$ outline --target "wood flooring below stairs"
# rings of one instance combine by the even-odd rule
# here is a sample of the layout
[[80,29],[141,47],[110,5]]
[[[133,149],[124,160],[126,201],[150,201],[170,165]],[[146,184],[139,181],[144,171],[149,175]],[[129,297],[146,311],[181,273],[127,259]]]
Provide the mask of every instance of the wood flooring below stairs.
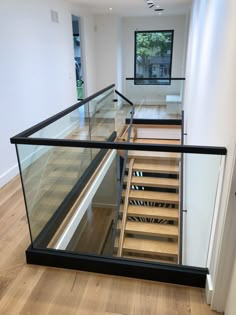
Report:
[[[160,262],[175,263],[179,263],[179,241],[180,237],[179,232],[180,179],[181,165],[181,154],[177,153],[142,151],[129,151],[126,167],[126,173],[122,195],[122,204],[120,208],[119,219],[117,227],[117,235],[115,245],[115,254],[120,257],[137,259]],[[131,140],[136,143],[155,144],[172,144],[177,145],[181,143],[181,126],[167,126],[137,127],[135,132],[136,136]]]

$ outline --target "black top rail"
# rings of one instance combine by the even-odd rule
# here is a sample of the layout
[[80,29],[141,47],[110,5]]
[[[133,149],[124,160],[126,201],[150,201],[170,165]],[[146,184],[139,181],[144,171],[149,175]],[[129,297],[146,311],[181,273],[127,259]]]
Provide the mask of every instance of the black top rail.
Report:
[[160,78],[156,77],[155,78],[153,77],[151,78],[147,77],[143,78],[139,77],[140,78],[133,77],[129,77],[125,79],[128,80],[138,80],[136,81],[141,80],[139,81],[144,80],[171,80],[175,81],[173,80],[179,81],[186,80],[185,78],[179,77],[168,77],[162,78],[164,77]]
[[115,84],[113,84],[101,90],[79,102],[60,112],[41,122],[20,133],[12,138],[11,139],[11,143],[15,143],[17,142],[12,142],[12,139],[20,137],[28,137],[40,130],[56,121],[61,118],[65,116],[75,110],[94,99],[95,98],[101,94],[105,92],[114,87],[115,87]]
[[16,144],[36,145],[49,146],[79,147],[90,148],[97,148],[123,150],[132,150],[149,151],[172,152],[180,153],[199,154],[222,155],[226,155],[228,150],[224,147],[209,146],[189,145],[166,145],[162,144],[158,145],[152,144],[142,144],[122,142],[109,142],[93,141],[73,140],[67,139],[29,138],[21,137],[17,136],[12,138],[11,139],[11,143]]
[[[122,94],[118,91],[116,89],[115,91],[117,95],[118,95],[132,106],[133,106],[133,102],[132,102]],[[133,116],[131,119],[133,120]]]

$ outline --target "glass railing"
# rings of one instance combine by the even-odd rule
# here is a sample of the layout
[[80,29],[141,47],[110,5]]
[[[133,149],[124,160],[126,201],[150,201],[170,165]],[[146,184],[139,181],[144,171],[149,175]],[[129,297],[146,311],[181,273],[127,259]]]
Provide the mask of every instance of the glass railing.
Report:
[[[35,139],[45,139],[58,140],[65,143],[69,140],[76,141],[115,141],[117,134],[117,125],[121,124],[124,126],[126,119],[131,117],[131,105],[127,104],[127,109],[124,113],[121,105],[118,109],[116,100],[118,96],[119,102],[122,103],[122,95],[116,93],[113,85],[92,96],[62,112],[35,126],[27,130],[19,136],[25,138],[27,144],[17,145],[17,151],[23,186],[32,240],[34,244],[44,230],[48,238],[52,236],[56,228],[67,214],[80,193],[85,186],[98,165],[102,161],[107,151],[100,148],[78,148],[63,146],[45,145],[28,145],[28,141]],[[41,239],[38,243],[46,244],[47,241],[41,242]],[[58,223],[50,222],[55,220],[55,216]]]
[[[162,148],[158,145],[125,143],[99,143],[100,152],[106,152],[94,169],[94,159],[91,155],[91,151],[98,149],[91,141],[89,148],[83,147],[83,143],[78,142],[76,147],[43,146],[17,144],[17,147],[32,240],[32,245],[36,248],[46,248],[112,257],[128,258],[134,260],[179,264],[198,267],[207,267],[208,252],[213,233],[212,224],[216,209],[216,200],[219,193],[219,180],[224,159],[221,150],[217,155],[208,148],[209,154],[201,154],[196,148],[196,153],[184,153],[184,165],[181,165],[181,151],[189,151],[188,147],[176,147]],[[34,153],[42,149],[45,153],[26,167],[24,159],[25,149],[28,153],[30,147]],[[87,185],[82,185],[87,173]],[[181,172],[183,172],[183,182],[181,182]],[[181,209],[181,197],[183,201],[183,208]]]
[[[182,103],[183,105],[184,88],[185,78],[172,78],[167,80],[165,79],[162,80],[157,78],[126,78],[126,86],[125,93],[128,98],[132,100],[136,108],[135,118],[148,118],[152,117],[156,119],[177,119],[181,117],[181,112],[183,108]],[[145,113],[143,110],[145,107]]]
[[[89,265],[95,263],[101,264],[108,261],[112,264],[123,262],[127,265],[137,263],[157,265],[161,264],[207,268],[215,232],[215,223],[219,205],[217,201],[221,193],[226,148],[218,147],[186,146],[181,144],[181,125],[159,125],[157,119],[156,124],[139,124],[132,120],[135,116],[135,108],[129,100],[111,87],[96,96],[84,101],[85,114],[80,116],[79,106],[56,116],[10,139],[16,146],[31,237],[31,253],[38,250],[50,256],[50,265],[56,254],[57,260],[72,258],[73,264],[67,262],[66,266],[76,267],[75,259],[85,259]],[[61,139],[57,137],[60,126],[68,130]],[[88,135],[82,136],[85,129]],[[75,123],[71,129],[70,122]]]
[[114,114],[115,106],[114,100],[115,96],[115,91],[114,86],[111,86],[80,102],[61,113],[56,115],[50,119],[50,124],[45,120],[45,127],[43,123],[36,128],[37,131],[30,134],[30,138],[45,138],[62,139],[85,140],[95,140],[106,141],[116,129],[115,128],[116,123],[115,120],[116,118]]

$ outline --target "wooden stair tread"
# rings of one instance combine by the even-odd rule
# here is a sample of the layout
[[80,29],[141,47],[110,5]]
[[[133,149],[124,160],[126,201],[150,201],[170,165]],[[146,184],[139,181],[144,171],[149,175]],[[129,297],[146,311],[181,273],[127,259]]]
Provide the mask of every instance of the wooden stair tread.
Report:
[[[143,186],[152,187],[156,187],[171,188],[175,189],[179,188],[179,181],[178,179],[166,178],[155,177],[139,176],[132,176],[131,183],[132,185]],[[127,177],[125,177],[124,180],[125,183],[127,183]]]
[[181,143],[181,141],[180,140],[172,139],[150,139],[138,138],[133,141],[135,143],[153,144],[161,144],[176,145],[180,145]]
[[[179,202],[179,195],[176,193],[157,192],[141,190],[131,190],[129,195],[129,199],[136,200],[148,201],[155,202],[169,203],[178,204]],[[123,197],[125,197],[125,191],[123,191],[122,194]]]
[[142,129],[146,129],[144,128],[151,129],[180,129],[181,131],[181,124],[172,124],[164,123],[166,124],[161,124],[157,122],[156,124],[135,124],[134,122],[133,127],[133,128]]
[[[176,225],[165,224],[153,223],[149,223],[133,221],[128,221],[126,222],[125,231],[127,233],[139,235],[142,235],[157,236],[169,238],[178,238],[178,226]],[[122,222],[121,221],[118,221],[118,226],[120,230]]]
[[[149,218],[157,218],[171,220],[178,220],[179,216],[179,211],[178,209],[174,209],[161,207],[155,207],[141,206],[129,205],[128,210],[128,214],[129,216],[133,216]],[[123,212],[123,208],[120,209],[121,213]]]
[[[179,174],[179,165],[174,164],[154,163],[150,163],[150,161],[144,162],[146,161],[135,161],[133,167],[133,171],[139,171],[146,172],[159,173],[178,174]],[[129,163],[128,162],[127,165],[127,169],[129,165]]]
[[158,236],[174,238],[178,238],[178,226],[174,225],[164,224],[150,223],[136,222],[128,221],[127,220],[125,229],[126,233],[132,233],[140,235],[147,235]]
[[179,153],[166,152],[148,151],[129,151],[128,156],[130,158],[143,158],[147,159],[164,160],[171,160],[175,161],[180,160],[181,156],[181,154]]
[[176,257],[178,256],[178,243],[176,242],[171,242],[161,241],[142,239],[125,237],[123,246],[123,250],[128,251],[139,253],[147,254],[151,254]]

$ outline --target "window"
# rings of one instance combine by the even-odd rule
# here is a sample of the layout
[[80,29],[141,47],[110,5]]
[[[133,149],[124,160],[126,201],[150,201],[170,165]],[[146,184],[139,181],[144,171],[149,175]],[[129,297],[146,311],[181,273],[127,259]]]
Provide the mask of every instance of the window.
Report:
[[170,80],[166,80],[165,78],[170,78],[171,76],[172,59],[173,43],[174,31],[135,31],[135,70],[134,77],[140,80],[135,80],[135,84],[148,85],[157,84],[161,85],[165,85],[170,84]]

